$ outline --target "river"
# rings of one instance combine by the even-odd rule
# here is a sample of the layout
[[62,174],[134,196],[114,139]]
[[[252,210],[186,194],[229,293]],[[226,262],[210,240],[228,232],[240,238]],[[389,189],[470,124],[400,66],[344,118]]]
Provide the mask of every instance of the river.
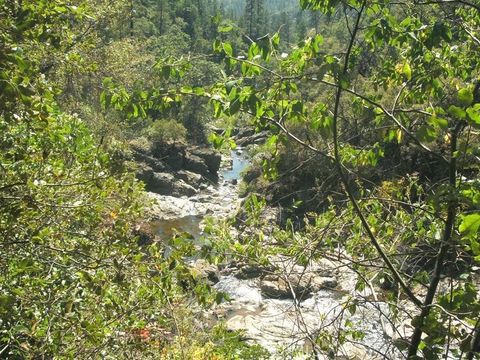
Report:
[[[324,331],[324,341],[337,341],[326,334],[336,334],[338,329],[345,329],[345,320],[349,321],[355,330],[361,330],[364,335],[335,348],[335,352],[349,359],[399,358],[399,353],[391,344],[386,333],[392,334],[397,330],[386,324],[386,317],[379,314],[389,314],[389,307],[383,302],[367,302],[358,304],[356,313],[352,316],[346,309],[345,304],[349,302],[355,291],[355,274],[344,270],[339,270],[339,265],[325,260],[316,271],[320,280],[333,282],[332,288],[316,290],[311,296],[301,301],[270,296],[263,291],[264,282],[258,277],[239,279],[234,272],[220,273],[219,280],[214,286],[217,290],[227,293],[233,301],[221,304],[208,313],[214,321],[226,321],[227,327],[232,330],[245,330],[245,336],[250,341],[261,345],[271,352],[274,359],[304,359],[311,358],[311,343],[308,338],[318,337]],[[234,215],[240,204],[237,182],[249,163],[246,153],[238,151],[231,151],[230,166],[222,166],[218,184],[212,184],[191,198],[176,198],[168,196],[156,196],[160,203],[159,219],[154,222],[154,230],[162,238],[171,237],[176,231],[187,232],[197,239],[202,235],[202,222],[205,216],[225,217]],[[334,319],[342,319],[338,324]],[[364,292],[361,296],[371,295]],[[330,358],[327,353],[324,358]]]

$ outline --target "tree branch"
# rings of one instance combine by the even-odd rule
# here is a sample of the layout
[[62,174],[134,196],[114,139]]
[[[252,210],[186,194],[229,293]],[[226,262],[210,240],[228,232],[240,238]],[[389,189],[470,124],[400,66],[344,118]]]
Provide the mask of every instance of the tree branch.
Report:
[[[447,212],[447,218],[442,241],[441,247],[436,259],[434,271],[422,308],[419,318],[418,324],[415,328],[408,351],[408,359],[415,359],[423,332],[422,330],[424,322],[430,313],[431,308],[441,277],[444,266],[446,256],[451,245],[452,235],[456,217],[457,200],[450,200]],[[457,150],[457,141],[459,133],[464,125],[461,121],[452,132],[451,135],[450,160],[449,173],[449,184],[452,188],[456,188],[457,168],[457,160],[455,154]]]
[[[337,87],[337,92],[335,102],[333,120],[333,134],[334,152],[335,164],[346,193],[365,230],[372,243],[378,252],[396,280],[407,295],[416,305],[421,306],[421,302],[413,293],[392,263],[387,255],[383,250],[380,244],[371,229],[369,224],[366,219],[355,198],[349,184],[348,179],[343,170],[341,156],[339,152],[338,131],[338,125],[339,107],[343,89],[342,86],[335,84]],[[347,73],[351,54],[358,30],[361,18],[366,5],[366,0],[364,0],[360,10],[358,13],[346,54],[342,73],[344,77]]]

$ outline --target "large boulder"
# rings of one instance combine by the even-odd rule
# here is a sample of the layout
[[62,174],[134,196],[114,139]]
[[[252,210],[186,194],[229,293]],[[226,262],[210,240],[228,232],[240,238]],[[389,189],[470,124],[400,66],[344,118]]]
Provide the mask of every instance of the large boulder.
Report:
[[175,174],[159,172],[155,172],[152,168],[147,165],[143,164],[137,174],[137,178],[145,183],[146,190],[152,192],[163,195],[186,196],[192,196],[198,193],[196,189],[181,179],[178,179]]
[[236,264],[238,269],[234,274],[236,278],[241,279],[252,279],[261,277],[269,273],[272,273],[276,269],[272,266],[263,266],[259,264],[241,264]]
[[198,156],[191,154],[187,153],[186,155],[185,153],[184,164],[184,169],[194,172],[206,177],[210,177],[210,173],[208,168],[204,160]]
[[177,177],[185,182],[190,185],[197,188],[201,186],[202,180],[202,176],[199,174],[186,170],[179,170],[176,174]]
[[233,270],[233,275],[239,279],[257,279],[262,294],[267,298],[286,299],[290,299],[295,297],[299,299],[305,299],[324,289],[334,289],[338,286],[337,272],[333,270],[336,265],[327,260],[320,260],[307,266],[303,266],[290,263],[287,258],[279,257],[272,257],[270,265],[250,264],[236,264],[236,269]]
[[151,188],[151,184],[153,177],[154,171],[151,167],[144,163],[140,163],[139,162],[138,167],[136,174],[137,179],[144,182],[147,189]]
[[187,196],[189,197],[194,195],[197,194],[197,190],[192,186],[187,183],[181,179],[176,179],[176,180],[173,187],[172,195],[181,197],[182,196]]
[[185,144],[173,142],[163,143],[165,142],[157,142],[152,145],[151,155],[156,158],[167,164],[172,170],[176,171],[184,168],[184,164],[185,158],[187,152],[187,148]]
[[146,190],[159,194],[165,195],[182,196],[190,196],[195,195],[204,183],[206,179],[216,181],[218,177],[218,173],[222,156],[211,149],[197,147],[193,148],[181,143],[170,142],[166,143],[159,142],[151,143],[146,140],[142,141],[138,140],[131,143],[133,158],[138,164],[137,178],[146,183]]
[[133,150],[133,156],[134,160],[138,163],[143,163],[150,167],[154,172],[163,172],[167,170],[167,168],[165,164],[160,160],[143,152],[139,151]]
[[212,175],[216,176],[219,170],[221,162],[221,155],[212,149],[202,148],[191,149],[192,154],[199,157],[203,159],[208,169],[208,170],[211,174]]
[[171,194],[174,188],[175,178],[172,174],[168,173],[160,173],[154,172],[145,182],[147,191],[150,191],[166,195]]
[[234,134],[237,139],[241,139],[244,138],[249,137],[255,134],[255,129],[251,128],[242,128],[244,129],[239,129],[237,133],[235,134]]
[[238,140],[236,140],[236,144],[242,146],[246,146],[254,144],[260,144],[264,142],[267,138],[269,135],[267,131],[263,131],[249,136],[243,137],[238,136]]
[[335,289],[337,285],[337,280],[332,277],[327,277],[319,276],[313,273],[308,272],[304,273],[289,274],[285,276],[268,275],[262,278],[260,285],[262,293],[266,297],[287,299],[295,297],[300,299],[304,299],[323,289]]

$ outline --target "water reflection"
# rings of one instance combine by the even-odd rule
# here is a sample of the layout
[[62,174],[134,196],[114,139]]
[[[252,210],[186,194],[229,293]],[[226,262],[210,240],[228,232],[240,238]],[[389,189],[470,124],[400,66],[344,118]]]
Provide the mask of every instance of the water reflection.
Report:
[[240,175],[250,164],[247,158],[245,153],[240,149],[235,150],[237,151],[231,151],[232,165],[231,169],[227,169],[221,172],[221,174],[226,181],[236,180],[240,180]]
[[157,220],[152,223],[152,228],[153,232],[159,236],[163,240],[167,240],[173,237],[174,233],[183,233],[185,232],[193,236],[193,238],[198,239],[201,234],[200,222],[203,221],[201,217],[193,215],[167,220]]

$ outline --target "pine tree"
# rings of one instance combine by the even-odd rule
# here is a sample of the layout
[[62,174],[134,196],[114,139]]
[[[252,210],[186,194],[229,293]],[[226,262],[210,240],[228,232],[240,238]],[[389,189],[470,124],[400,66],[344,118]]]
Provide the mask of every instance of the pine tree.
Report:
[[256,9],[255,13],[256,17],[255,22],[256,27],[256,31],[255,38],[261,37],[265,34],[267,27],[268,29],[267,23],[266,25],[267,20],[264,3],[264,0],[255,0]]
[[266,22],[267,18],[265,13],[264,0],[246,0],[244,15],[244,22],[248,37],[253,40],[257,39],[259,37],[264,35],[266,28]]
[[280,18],[281,20],[281,36],[286,42],[288,45],[291,41],[291,21],[286,11],[282,11]]
[[247,31],[247,35],[252,39],[256,38],[255,37],[254,31],[255,13],[255,0],[246,0],[245,11],[244,13],[245,25]]
[[303,39],[306,37],[307,33],[307,25],[305,20],[304,13],[300,11],[300,12],[297,13],[296,20],[296,33],[297,39]]

